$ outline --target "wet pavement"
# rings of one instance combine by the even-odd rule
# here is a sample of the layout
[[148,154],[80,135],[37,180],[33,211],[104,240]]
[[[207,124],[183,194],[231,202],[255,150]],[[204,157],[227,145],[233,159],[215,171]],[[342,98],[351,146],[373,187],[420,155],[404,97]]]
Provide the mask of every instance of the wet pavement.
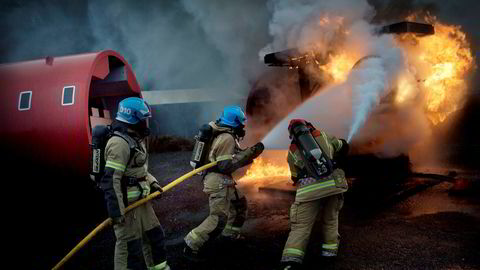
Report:
[[[374,192],[362,194],[362,189],[352,189],[345,194],[345,205],[341,213],[340,224],[341,243],[338,257],[333,260],[326,260],[319,257],[321,245],[320,222],[314,227],[311,240],[306,253],[305,269],[480,269],[480,196],[452,196],[449,191],[454,184],[437,180],[393,203],[389,201],[390,196],[376,196]],[[195,176],[162,195],[161,199],[154,201],[154,208],[166,232],[169,258],[173,270],[182,269],[209,269],[213,270],[242,269],[275,269],[280,258],[284,244],[288,235],[288,211],[294,197],[286,193],[259,193],[254,189],[245,189],[248,198],[249,214],[243,232],[246,239],[235,244],[227,241],[218,240],[209,245],[203,255],[208,260],[204,263],[190,263],[181,256],[182,238],[208,215],[207,197],[202,191],[202,182],[199,176]],[[114,238],[112,229],[108,229],[99,235],[68,263],[64,269],[113,269],[113,258]],[[163,185],[175,179],[190,170],[188,163],[190,152],[176,152],[151,155],[150,170]],[[426,180],[408,179],[412,184]]]

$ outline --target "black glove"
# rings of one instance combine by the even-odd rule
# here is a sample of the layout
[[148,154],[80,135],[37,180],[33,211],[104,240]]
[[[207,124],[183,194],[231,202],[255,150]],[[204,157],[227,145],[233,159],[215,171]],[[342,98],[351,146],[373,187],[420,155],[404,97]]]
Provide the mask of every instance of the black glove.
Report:
[[122,216],[114,217],[112,219],[112,223],[113,225],[124,224],[125,222],[125,217],[124,215],[120,215]]
[[162,188],[158,183],[159,182],[154,182],[150,185],[151,191],[150,193],[155,193],[153,192],[160,191],[162,193],[163,193],[163,189]]
[[349,145],[346,140],[342,139],[340,139],[342,142],[342,147],[338,153],[338,156],[341,157],[346,157],[349,151]]
[[263,152],[264,148],[264,144],[261,142],[259,142],[252,147],[253,155],[252,159],[253,159],[257,157]]

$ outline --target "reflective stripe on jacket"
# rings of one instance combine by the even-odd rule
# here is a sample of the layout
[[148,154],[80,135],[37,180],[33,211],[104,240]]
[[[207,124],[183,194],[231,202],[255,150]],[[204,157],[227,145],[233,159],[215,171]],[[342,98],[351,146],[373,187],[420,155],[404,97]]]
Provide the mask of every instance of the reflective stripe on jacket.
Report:
[[[113,169],[114,171],[112,177],[108,180],[113,182],[109,186],[113,186],[113,192],[107,196],[107,193],[105,197],[107,204],[119,207],[119,209],[113,211],[124,214],[125,202],[129,204],[139,199],[148,195],[150,191],[150,186],[152,182],[157,180],[152,175],[147,172],[148,166],[148,154],[146,150],[145,144],[143,141],[138,144],[139,147],[135,149],[135,153],[133,153],[131,157],[129,144],[122,138],[118,136],[114,136],[108,140],[105,150],[106,169]],[[122,182],[122,177],[129,177],[140,178],[145,177],[147,181],[139,182],[139,185],[129,186]]]
[[[217,126],[214,122],[209,122],[210,126],[214,129],[216,133],[221,133],[215,137],[210,148],[208,159],[211,162],[217,161],[232,160],[234,155],[239,151],[237,144],[233,135],[229,133],[232,129],[225,127],[221,127]],[[205,177],[204,188],[204,192],[209,193],[216,192],[226,186],[233,186],[235,183],[231,175],[227,175],[217,172],[209,172]]]

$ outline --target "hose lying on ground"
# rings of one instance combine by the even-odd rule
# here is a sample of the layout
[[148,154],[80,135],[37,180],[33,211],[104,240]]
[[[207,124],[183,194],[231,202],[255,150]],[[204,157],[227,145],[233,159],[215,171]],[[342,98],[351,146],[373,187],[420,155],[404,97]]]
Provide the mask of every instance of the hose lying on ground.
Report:
[[[180,183],[196,174],[216,165],[218,162],[212,162],[190,172],[182,176],[171,182],[164,187],[162,187],[163,192],[157,191],[140,200],[129,206],[125,209],[125,213],[157,197],[162,193],[167,191]],[[100,224],[92,231],[81,241],[58,263],[51,270],[57,270],[61,268],[70,258],[84,246],[97,234],[102,230],[108,226],[112,224],[112,219],[108,218]]]

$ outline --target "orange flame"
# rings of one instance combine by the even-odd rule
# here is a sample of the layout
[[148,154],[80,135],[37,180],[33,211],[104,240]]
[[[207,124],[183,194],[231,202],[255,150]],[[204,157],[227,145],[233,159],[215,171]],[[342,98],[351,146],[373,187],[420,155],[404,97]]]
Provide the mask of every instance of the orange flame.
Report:
[[239,184],[242,185],[254,185],[254,186],[271,184],[277,182],[286,182],[285,180],[290,178],[291,174],[287,163],[285,158],[283,162],[273,163],[273,160],[262,157],[258,157],[260,158],[255,159],[252,165],[247,171],[244,176],[239,179]]
[[344,82],[347,78],[349,72],[355,63],[358,59],[353,55],[349,54],[345,51],[332,55],[329,55],[327,64],[320,66],[320,69],[325,72],[333,78],[333,83],[339,83]]
[[[405,34],[397,36],[398,46],[405,50],[408,63],[409,70],[398,78],[394,102],[398,105],[415,100],[419,97],[423,97],[424,110],[431,122],[435,125],[445,120],[449,115],[462,107],[467,91],[467,78],[469,74],[475,68],[471,47],[465,35],[460,26],[442,24],[433,16],[428,15],[423,19],[434,26],[435,34],[427,36],[418,36],[414,34]],[[327,52],[326,62],[317,62],[313,51],[310,57],[314,62],[316,67],[324,73],[329,81],[335,83],[344,82],[356,61],[366,55],[358,55],[353,48],[342,48],[336,44],[326,44],[336,50]],[[244,176],[240,179],[240,183],[251,183],[255,185],[268,183],[269,179],[276,177],[291,177],[287,162],[275,164],[270,162],[265,158],[257,158]],[[341,37],[350,34],[343,28],[343,18],[326,16],[318,21],[318,27],[324,27],[335,23],[337,34]],[[410,15],[407,20],[416,21],[416,15]],[[323,47],[320,43],[319,48]]]
[[251,167],[247,171],[245,175],[240,179],[243,181],[248,181],[254,179],[264,178],[274,176],[279,176],[290,177],[291,175],[290,171],[287,164],[281,165],[277,165],[270,162],[265,159],[260,157],[260,158],[255,159]]
[[[474,60],[470,46],[465,34],[462,30],[460,26],[450,25],[439,23],[435,16],[428,15],[424,18],[427,23],[433,24],[436,34],[428,36],[418,36],[411,34],[405,34],[398,37],[399,45],[406,49],[408,61],[414,74],[418,77],[420,90],[424,93],[425,101],[425,110],[430,121],[435,125],[445,120],[449,115],[462,107],[467,90],[467,84],[466,80],[469,73],[474,67]],[[398,90],[396,98],[397,103],[403,102],[412,90],[413,85],[404,80],[400,79],[398,85]],[[406,18],[411,20],[416,18],[415,14]]]

